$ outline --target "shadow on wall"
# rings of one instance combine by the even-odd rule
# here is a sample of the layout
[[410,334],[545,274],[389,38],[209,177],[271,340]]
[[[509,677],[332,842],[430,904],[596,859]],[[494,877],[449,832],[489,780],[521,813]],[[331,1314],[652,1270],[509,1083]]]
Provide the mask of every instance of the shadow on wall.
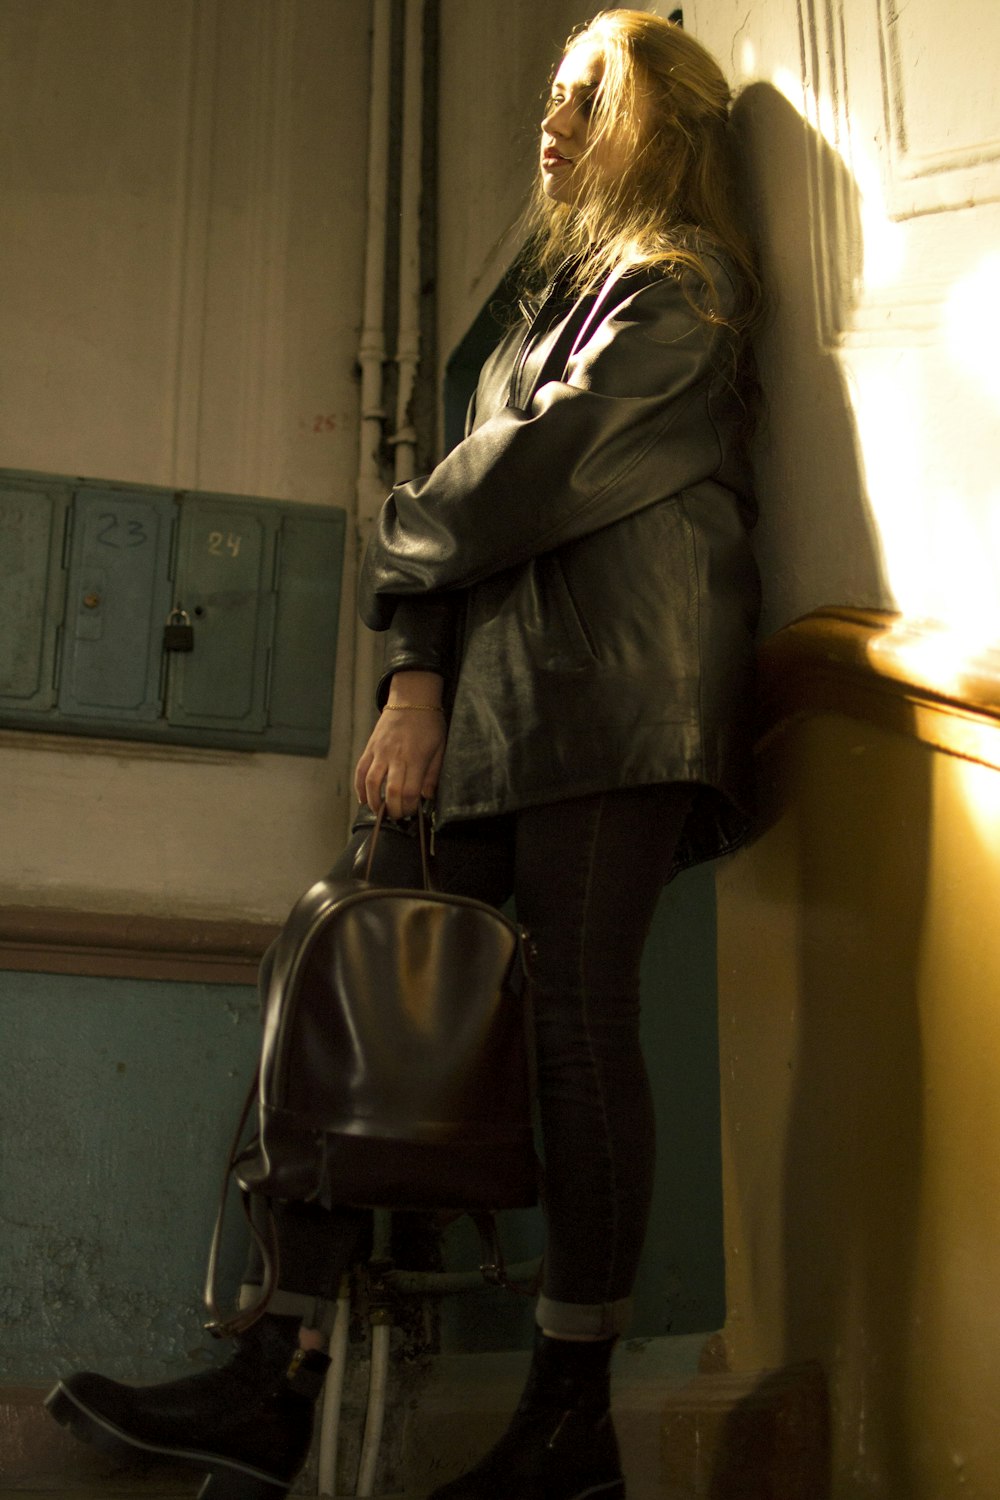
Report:
[[[814,1466],[823,1454],[786,1429],[772,1452],[765,1447],[786,1417],[781,1402],[761,1432],[758,1419],[792,1369],[816,1361],[829,1384],[834,1495],[908,1497],[920,1494],[914,1417],[926,1376],[921,1317],[934,1293],[917,1263],[927,1230],[922,1220],[927,1151],[925,1101],[934,1076],[925,1053],[919,980],[926,934],[932,864],[931,758],[924,745],[840,713],[785,725],[762,751],[760,770],[770,805],[767,829],[745,859],[739,894],[726,916],[740,928],[722,1004],[732,1023],[723,1034],[723,1066],[735,1191],[738,1256],[735,1337],[768,1372],[726,1424],[719,1449],[724,1459],[707,1494],[715,1500],[779,1494],[786,1500],[825,1500]],[[776,1471],[793,1458],[804,1478],[772,1490],[753,1487]],[[814,1403],[806,1401],[802,1418],[809,1444],[818,1441]]]
[[734,107],[733,122],[745,161],[747,192],[771,306],[769,321],[757,344],[766,403],[754,455],[762,510],[755,543],[764,586],[764,634],[822,605],[832,603],[893,608],[878,534],[866,496],[862,455],[836,343],[846,326],[860,281],[862,254],[857,185],[839,157],[772,85],[754,82],[741,92]]
[[801,763],[796,798],[799,809],[799,869],[803,906],[799,961],[801,1007],[794,1064],[795,1081],[785,1153],[783,1228],[786,1337],[798,1357],[804,1345],[830,1371],[838,1417],[841,1473],[848,1466],[866,1493],[917,1494],[906,1400],[920,1372],[913,1367],[916,1265],[924,1155],[925,1073],[917,980],[929,884],[931,798],[927,755],[912,742],[876,734],[846,719],[812,729],[823,759]]
[[[905,1394],[919,1374],[913,1367],[915,1257],[923,1164],[925,1072],[916,989],[928,889],[932,813],[929,758],[907,737],[879,733],[853,718],[820,716],[773,738],[761,755],[765,829],[750,858],[754,900],[772,913],[759,933],[744,932],[747,951],[731,992],[741,1015],[738,1099],[758,1151],[779,1150],[783,1161],[771,1180],[777,1200],[750,1203],[751,1310],[762,1345],[786,1364],[817,1360],[829,1377],[835,1493],[905,1496],[916,1492]],[[757,543],[765,594],[766,632],[827,603],[893,608],[879,538],[866,497],[863,463],[837,346],[860,282],[861,252],[857,186],[839,158],[773,87],[755,83],[742,94],[734,116],[747,157],[763,265],[775,307],[759,348],[767,406],[757,457],[762,516]],[[761,961],[788,911],[795,913],[796,952],[768,969]],[[735,1145],[738,1172],[746,1184],[762,1181],[754,1147]],[[720,1475],[711,1495],[743,1494]],[[731,1441],[737,1454],[744,1442],[735,1417]]]

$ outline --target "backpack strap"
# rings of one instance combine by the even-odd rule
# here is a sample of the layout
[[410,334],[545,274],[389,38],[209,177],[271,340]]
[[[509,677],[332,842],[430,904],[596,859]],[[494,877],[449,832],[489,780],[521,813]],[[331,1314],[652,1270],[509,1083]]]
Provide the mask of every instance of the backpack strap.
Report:
[[481,1213],[477,1212],[469,1215],[479,1235],[481,1260],[479,1268],[485,1282],[491,1286],[499,1287],[513,1294],[534,1297],[540,1291],[542,1276],[542,1264],[528,1286],[521,1286],[509,1279],[495,1216],[492,1212]]
[[260,1300],[226,1317],[219,1307],[217,1299],[218,1264],[229,1184],[240,1154],[240,1145],[245,1127],[258,1092],[260,1071],[258,1067],[251,1082],[228,1155],[217,1215],[210,1246],[204,1291],[204,1302],[211,1319],[204,1327],[216,1338],[243,1333],[263,1315],[278,1285],[279,1259],[277,1233],[272,1210],[267,1205],[267,1234],[262,1234],[253,1220],[249,1192],[241,1191],[241,1201],[250,1232],[260,1251],[263,1267],[263,1281]]

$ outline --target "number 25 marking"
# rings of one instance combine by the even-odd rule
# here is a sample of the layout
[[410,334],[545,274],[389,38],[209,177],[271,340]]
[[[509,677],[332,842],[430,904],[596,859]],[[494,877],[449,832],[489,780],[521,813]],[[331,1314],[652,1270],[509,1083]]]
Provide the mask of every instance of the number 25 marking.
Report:
[[226,537],[222,532],[214,531],[209,533],[208,548],[209,552],[215,555],[223,555],[224,547],[234,559],[239,555],[242,537],[230,532]]

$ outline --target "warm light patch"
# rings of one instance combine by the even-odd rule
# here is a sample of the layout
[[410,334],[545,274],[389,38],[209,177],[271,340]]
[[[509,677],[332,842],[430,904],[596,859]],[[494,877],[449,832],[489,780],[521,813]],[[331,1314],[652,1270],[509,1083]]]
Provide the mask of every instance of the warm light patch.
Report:
[[981,392],[987,392],[994,403],[1000,407],[1000,304],[996,291],[1000,283],[1000,253],[994,252],[984,257],[975,269],[957,281],[948,295],[943,309],[943,325],[948,349],[958,369],[973,381]]
[[904,617],[889,630],[873,639],[868,648],[868,657],[873,666],[891,676],[914,681],[942,694],[958,697],[965,693],[969,677],[974,674],[987,681],[1000,675],[1000,654],[983,650],[981,636],[971,622],[967,627],[946,627],[934,621],[919,621]]
[[781,93],[799,114],[805,116],[807,112],[804,86],[801,78],[789,69],[779,66],[772,75],[772,83],[776,90]]
[[921,375],[922,366],[899,351],[872,352],[859,379],[848,384],[864,458],[867,490],[878,519],[888,581],[901,614],[910,619],[948,621],[947,639],[932,647],[923,642],[918,650],[935,652],[935,671],[951,682],[962,661],[1000,640],[1000,477],[992,495],[985,497],[938,478],[929,483],[934,439],[921,415],[929,402]]
[[845,164],[853,174],[859,193],[864,265],[864,285],[869,292],[892,286],[900,280],[905,271],[906,241],[904,225],[890,218],[885,201],[882,175],[875,158],[852,146],[851,159]]
[[994,850],[1000,847],[1000,775],[994,770],[981,767],[965,768],[965,773],[960,779],[960,788],[967,805],[974,816],[976,828]]
[[924,476],[926,465],[922,427],[913,418],[920,409],[919,369],[897,350],[887,350],[870,360],[848,385],[864,458],[867,491],[878,515],[889,585],[903,612],[930,613],[925,604],[930,567],[927,548],[928,506],[925,500]]
[[947,620],[958,634],[968,638],[970,646],[985,646],[1000,639],[1000,621],[998,617],[998,594],[1000,590],[996,557],[984,544],[978,500],[974,509],[968,496],[945,486],[937,491],[932,517],[933,522],[927,540],[927,550],[932,571],[928,593],[929,612],[936,618]]
[[[845,171],[832,171],[829,156],[811,174],[814,249],[820,276],[843,265],[852,271],[854,308],[839,308],[843,326],[823,332],[841,347],[835,351],[856,422],[866,501],[878,531],[880,558],[888,591],[905,620],[944,622],[944,633],[891,642],[891,650],[913,659],[914,670],[945,691],[952,689],[1000,642],[1000,350],[1000,250],[976,256],[971,244],[958,261],[965,266],[950,289],[942,282],[959,257],[937,256],[942,229],[902,217],[888,196],[886,143],[880,125],[825,82],[838,71],[819,58],[808,80],[788,66],[773,71],[770,82],[802,118],[813,149],[835,154]],[[861,257],[851,240],[860,230]],[[791,337],[801,337],[801,330],[790,323]]]

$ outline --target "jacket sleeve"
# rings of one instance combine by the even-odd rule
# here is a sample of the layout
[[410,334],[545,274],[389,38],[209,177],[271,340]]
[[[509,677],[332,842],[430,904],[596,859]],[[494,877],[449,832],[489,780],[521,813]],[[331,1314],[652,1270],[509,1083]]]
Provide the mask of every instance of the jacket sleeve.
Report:
[[724,445],[713,419],[710,388],[728,354],[728,332],[699,319],[676,280],[668,276],[638,289],[609,312],[568,362],[562,379],[541,384],[525,410],[507,406],[481,424],[427,476],[396,487],[382,509],[360,572],[359,603],[363,620],[374,629],[385,629],[399,596],[462,588],[605,526],[716,473],[724,457]]
[[376,704],[381,708],[386,701],[392,676],[395,672],[415,669],[433,671],[448,680],[453,667],[456,618],[460,596],[456,594],[438,593],[431,595],[396,599],[384,644],[382,671],[376,692]]

